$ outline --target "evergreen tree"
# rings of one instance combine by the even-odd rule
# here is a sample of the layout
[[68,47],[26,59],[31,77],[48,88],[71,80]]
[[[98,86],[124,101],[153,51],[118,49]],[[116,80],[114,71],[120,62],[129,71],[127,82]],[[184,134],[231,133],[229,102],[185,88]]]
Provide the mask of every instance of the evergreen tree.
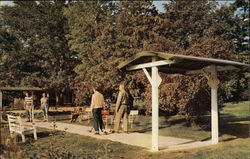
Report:
[[[72,30],[68,36],[70,45],[72,50],[78,51],[78,57],[83,62],[74,69],[78,74],[75,80],[77,90],[82,94],[78,96],[78,102],[88,103],[88,99],[85,97],[90,97],[91,90],[90,88],[93,83],[98,83],[103,85],[104,94],[108,97],[115,97],[114,93],[117,92],[118,84],[125,79],[121,75],[117,67],[118,63],[133,55],[144,48],[147,41],[149,44],[150,34],[153,26],[154,17],[157,13],[155,8],[152,4],[152,2],[110,2],[106,3],[88,2],[83,2],[79,3],[77,2],[72,4],[69,8],[65,10],[65,14],[69,19],[70,26],[72,26]],[[84,15],[80,19],[79,15]],[[74,16],[70,16],[75,13],[77,13]]]
[[[249,6],[249,1],[241,0],[237,0],[229,6],[224,6],[220,9],[216,15],[218,19],[223,19],[219,27],[217,27],[220,32],[217,31],[218,36],[222,36],[226,39],[230,40],[232,43],[233,52],[232,53],[232,58],[233,60],[245,63],[249,63]],[[248,85],[249,78],[249,74],[247,70],[240,70],[237,72],[235,72],[229,76],[230,80],[225,82],[222,86],[226,91],[225,95],[228,101],[237,101],[248,100],[249,96]]]

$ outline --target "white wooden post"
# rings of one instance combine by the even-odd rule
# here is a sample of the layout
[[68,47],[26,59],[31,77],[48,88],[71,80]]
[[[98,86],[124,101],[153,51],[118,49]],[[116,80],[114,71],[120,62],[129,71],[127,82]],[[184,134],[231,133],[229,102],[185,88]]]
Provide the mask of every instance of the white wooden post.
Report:
[[211,88],[211,127],[212,143],[214,144],[218,143],[219,139],[219,135],[218,112],[218,96],[217,92],[219,81],[217,77],[217,73],[216,66],[212,66],[211,69],[211,77],[210,75],[208,83]]
[[3,94],[1,90],[0,91],[0,119],[2,122],[2,117],[3,109],[2,98],[2,94]]
[[[155,67],[152,67],[152,99],[152,151],[157,151],[159,150],[158,145],[158,130],[159,126],[158,121],[159,112],[158,101],[158,88],[159,84],[158,71],[158,67],[154,66]],[[152,61],[156,61],[156,57],[154,57],[153,56]]]

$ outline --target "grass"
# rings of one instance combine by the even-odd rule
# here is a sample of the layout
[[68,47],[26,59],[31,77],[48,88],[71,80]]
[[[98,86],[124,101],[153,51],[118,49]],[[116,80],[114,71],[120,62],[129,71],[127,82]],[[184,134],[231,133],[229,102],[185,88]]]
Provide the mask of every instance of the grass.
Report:
[[238,119],[247,118],[249,119],[250,108],[249,105],[249,101],[244,101],[246,102],[234,103],[227,103],[225,104],[225,108],[222,110],[221,115],[223,115],[222,117],[230,116],[234,116],[234,118],[240,118]]
[[[33,158],[31,159],[49,158],[58,159],[56,158],[69,159],[73,158],[77,159],[79,158],[98,159],[96,158],[105,159],[120,159],[119,154],[122,154],[126,152],[132,152],[142,150],[142,148],[119,143],[120,142],[112,142],[114,141],[95,139],[95,138],[72,134],[60,131],[51,130],[39,128],[37,134],[39,139],[36,141],[33,140],[32,134],[26,135],[26,143],[21,143],[21,138],[22,137],[18,136],[13,140],[17,140],[18,145],[11,145],[13,146],[18,147],[18,151],[15,152],[22,155],[18,158],[27,159]],[[6,144],[2,142],[5,141],[1,138],[1,149],[3,149],[6,156],[6,158],[17,158],[18,155],[9,155],[11,152],[6,149]],[[6,133],[2,136],[8,135],[8,132],[6,128],[1,128],[1,134]]]
[[25,153],[22,158],[28,158],[32,156],[36,155],[37,158],[45,158],[49,156],[51,158],[61,158],[59,157],[66,158],[94,158],[92,159],[101,158],[105,159],[112,158],[116,158],[120,157],[114,154],[119,153],[117,154],[129,151],[134,151],[142,149],[138,147],[134,147],[123,144],[116,142],[112,142],[108,140],[101,140],[89,137],[72,134],[66,133],[58,132],[53,135],[44,137],[45,138],[40,138],[37,142],[33,142],[28,145],[23,145],[25,150],[32,150],[32,152]]
[[[32,134],[28,137],[28,141],[25,145],[18,142],[22,152],[22,158],[73,158],[104,159],[108,158],[113,159],[132,159],[136,158],[141,159],[214,159],[249,159],[250,155],[249,122],[249,102],[241,102],[239,103],[227,103],[224,108],[220,112],[220,142],[216,145],[201,148],[182,150],[177,151],[152,153],[142,148],[119,143],[107,140],[101,140],[89,137],[55,131],[40,129],[38,135],[39,140],[35,142],[33,140]],[[185,138],[196,140],[206,140],[210,139],[210,131],[209,127],[202,129],[198,127],[186,127],[184,118],[180,116],[175,116],[167,119],[162,117],[160,119],[160,128],[159,133],[162,135]],[[139,120],[130,131],[138,131],[144,133],[151,133],[151,123],[148,117],[142,115]],[[54,117],[63,120],[63,116]],[[69,122],[68,116],[66,117],[64,121]],[[205,117],[208,119],[211,117],[207,116]],[[85,123],[76,123],[80,125]],[[19,136],[18,141],[21,140]]]

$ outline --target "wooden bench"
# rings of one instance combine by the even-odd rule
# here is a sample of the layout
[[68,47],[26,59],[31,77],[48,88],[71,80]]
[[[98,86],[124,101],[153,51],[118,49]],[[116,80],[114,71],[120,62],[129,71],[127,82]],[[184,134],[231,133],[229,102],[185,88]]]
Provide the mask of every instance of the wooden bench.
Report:
[[24,136],[26,132],[34,131],[33,132],[35,141],[36,139],[37,141],[37,137],[36,128],[34,126],[24,125],[22,123],[21,117],[19,116],[7,115],[8,117],[9,128],[11,135],[15,132],[21,135],[22,139],[22,142],[25,142],[25,136]]

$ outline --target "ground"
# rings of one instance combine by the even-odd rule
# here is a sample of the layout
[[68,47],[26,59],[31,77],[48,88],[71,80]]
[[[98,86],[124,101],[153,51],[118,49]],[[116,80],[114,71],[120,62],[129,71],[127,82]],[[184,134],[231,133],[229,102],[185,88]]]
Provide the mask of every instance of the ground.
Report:
[[[248,159],[250,156],[249,148],[250,150],[249,129],[249,102],[241,102],[239,103],[227,103],[220,113],[220,143],[216,145],[197,149],[190,149],[178,151],[152,153],[145,149],[107,140],[101,140],[89,137],[83,136],[45,129],[39,129],[38,136],[38,140],[34,142],[31,134],[28,138],[28,142],[24,144],[20,143],[20,137],[18,137],[18,144],[13,141],[9,141],[10,146],[17,154],[9,153],[9,158],[16,158],[15,156],[22,156],[19,158],[66,158],[80,158],[97,159],[95,158],[104,159],[108,158],[111,159],[135,159],[133,158],[143,159],[188,159]],[[169,119],[161,118],[160,128],[160,135],[164,135],[176,137],[189,138],[195,140],[206,140],[210,138],[209,127],[202,129],[198,127],[185,127],[185,120],[180,116],[176,116]],[[138,123],[131,131],[139,131],[147,133],[150,133],[150,121],[145,117],[140,119],[140,124]],[[8,134],[7,128],[1,128],[1,134]],[[1,143],[6,153],[8,142],[5,144]],[[1,135],[2,138],[7,136]]]

